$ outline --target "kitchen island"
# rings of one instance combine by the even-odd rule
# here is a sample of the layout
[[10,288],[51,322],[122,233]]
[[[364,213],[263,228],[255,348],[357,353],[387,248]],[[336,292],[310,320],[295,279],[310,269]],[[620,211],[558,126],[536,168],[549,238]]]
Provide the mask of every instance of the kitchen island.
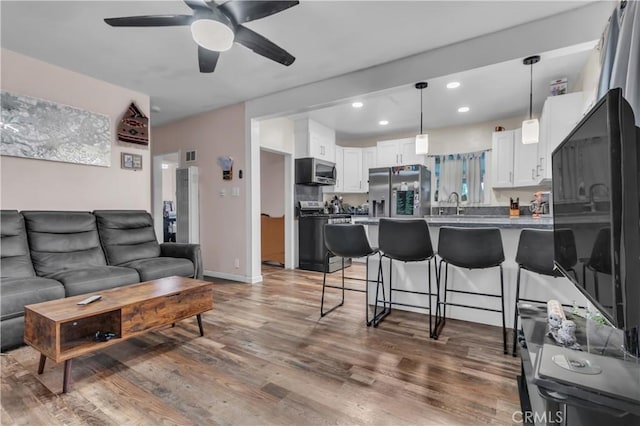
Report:
[[[553,229],[553,220],[549,216],[534,218],[527,216],[512,218],[505,216],[482,216],[449,215],[445,216],[427,216],[424,220],[428,223],[433,247],[436,254],[440,228],[445,226],[468,227],[495,227],[501,230],[505,259],[503,264],[504,274],[505,309],[507,327],[513,326],[517,269],[515,258],[521,229]],[[555,278],[523,270],[521,277],[521,298],[545,301],[555,298],[564,304],[586,306],[587,301],[568,279],[561,277]],[[448,288],[468,291],[500,294],[499,268],[468,270],[450,266]],[[406,263],[394,262],[393,273],[393,287],[414,291],[425,291],[427,287],[427,262]],[[447,318],[451,318],[487,324],[501,326],[501,317],[499,313],[447,306]],[[447,297],[449,302],[500,309],[499,299],[489,297],[456,293],[449,293]],[[378,218],[360,217],[355,216],[352,221],[366,225],[372,247],[378,245]],[[409,304],[427,306],[426,296],[395,292],[394,301]],[[378,257],[372,256],[370,260],[369,278],[375,281],[379,261]],[[383,259],[383,267],[385,283],[389,283],[389,259]],[[432,293],[436,291],[435,267],[432,267]],[[425,313],[427,311],[409,307],[394,306],[394,309],[403,309]],[[433,295],[432,300],[433,314],[435,314],[436,299]],[[447,336],[446,326],[440,336]],[[548,247],[540,247],[541,250],[553,249]],[[374,297],[370,292],[370,304]],[[576,268],[583,267],[578,261]],[[578,258],[582,257],[579,250]]]

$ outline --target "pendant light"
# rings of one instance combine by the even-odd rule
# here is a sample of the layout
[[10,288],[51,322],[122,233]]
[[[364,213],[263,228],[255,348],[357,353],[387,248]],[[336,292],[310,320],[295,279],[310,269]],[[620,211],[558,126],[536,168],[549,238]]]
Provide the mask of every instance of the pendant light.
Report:
[[420,90],[420,101],[421,99],[420,108],[420,133],[416,136],[415,145],[417,155],[427,154],[429,149],[429,141],[428,134],[423,133],[423,123],[422,92],[424,88],[428,87],[428,82],[419,82],[415,84],[415,88]]
[[522,122],[522,143],[525,144],[539,143],[539,123],[538,119],[532,119],[532,74],[533,64],[540,62],[540,56],[536,55],[528,57],[523,60],[523,64],[530,66],[530,83],[529,114],[529,119]]

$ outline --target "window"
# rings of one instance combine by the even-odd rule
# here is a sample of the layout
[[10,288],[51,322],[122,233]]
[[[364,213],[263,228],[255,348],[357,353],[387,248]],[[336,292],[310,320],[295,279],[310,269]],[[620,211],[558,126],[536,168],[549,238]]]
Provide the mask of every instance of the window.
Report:
[[486,151],[457,154],[449,154],[434,157],[435,182],[434,201],[441,201],[446,202],[454,191],[459,195],[461,202],[480,203],[484,203],[485,195],[484,195],[486,172]]

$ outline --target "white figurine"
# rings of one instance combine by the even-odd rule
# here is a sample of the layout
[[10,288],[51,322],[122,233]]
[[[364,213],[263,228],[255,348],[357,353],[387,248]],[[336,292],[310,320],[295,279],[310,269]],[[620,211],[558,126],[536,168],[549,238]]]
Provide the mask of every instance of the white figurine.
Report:
[[547,312],[548,322],[551,329],[557,329],[561,327],[563,322],[566,318],[561,304],[556,300],[552,299],[547,302]]
[[576,339],[575,334],[576,324],[571,320],[564,320],[561,327],[558,331],[557,334],[561,344],[568,347],[573,347],[576,343]]

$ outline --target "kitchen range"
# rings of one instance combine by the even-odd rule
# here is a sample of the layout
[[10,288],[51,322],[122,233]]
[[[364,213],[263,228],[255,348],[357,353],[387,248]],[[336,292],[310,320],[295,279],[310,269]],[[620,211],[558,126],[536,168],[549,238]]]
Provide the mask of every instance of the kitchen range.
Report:
[[[323,272],[334,272],[342,268],[342,258],[330,255],[327,261],[327,250],[324,243],[324,225],[338,223],[351,223],[351,215],[347,214],[331,213],[325,213],[324,207],[324,203],[320,201],[299,201],[298,231],[299,249],[299,269]],[[351,259],[344,259],[344,267],[351,266]]]

